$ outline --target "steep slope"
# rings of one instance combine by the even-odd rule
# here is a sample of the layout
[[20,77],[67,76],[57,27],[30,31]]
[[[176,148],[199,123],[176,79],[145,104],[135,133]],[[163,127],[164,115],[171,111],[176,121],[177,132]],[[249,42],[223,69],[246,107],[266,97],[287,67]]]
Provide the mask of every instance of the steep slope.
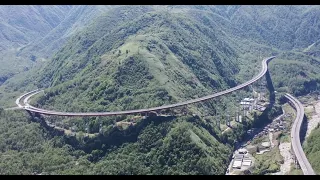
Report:
[[303,54],[304,53],[311,56],[318,57],[319,59],[320,55],[320,43],[319,43],[320,41],[319,40],[315,42],[303,50]]
[[84,26],[86,26],[93,19],[112,7],[108,6],[46,6],[36,5],[34,6],[0,6],[0,26],[1,30],[0,37],[0,62],[2,65],[0,69],[0,85],[14,75],[26,71],[31,68],[37,63],[41,63],[46,60],[64,44],[66,40]]
[[320,87],[320,76],[318,72],[320,72],[320,59],[310,56],[304,54],[299,52],[286,52],[279,54],[277,62],[270,62],[270,72],[272,72],[271,76],[273,81],[274,86],[278,89],[275,89],[280,92],[292,92],[295,96],[299,96],[307,94],[316,90]]
[[[34,46],[25,48],[33,52],[45,44],[51,44],[42,50],[49,54],[54,52],[54,45],[61,48],[44,68],[35,69],[20,75],[14,80],[9,80],[0,87],[0,100],[14,102],[14,98],[21,94],[16,91],[31,90],[37,87],[45,89],[45,93],[33,99],[32,104],[49,109],[65,111],[115,111],[157,106],[194,98],[222,90],[249,79],[260,69],[261,58],[276,54],[278,58],[270,63],[270,74],[277,91],[293,92],[297,95],[305,94],[315,89],[319,83],[319,60],[297,51],[307,48],[313,41],[311,35],[317,37],[317,7],[307,6],[302,8],[297,6],[136,6],[122,6],[109,9],[102,7],[94,16],[100,16],[91,23],[81,12],[94,12],[95,8],[75,8],[69,20],[62,21],[67,25],[57,26],[57,30],[50,33]],[[107,117],[73,118],[45,117],[49,120],[56,122],[66,128],[76,127],[79,131],[93,133],[101,132],[98,137],[90,139],[81,133],[74,138],[66,136],[59,142],[53,141],[58,144],[66,142],[74,148],[55,149],[49,145],[49,152],[55,152],[52,165],[40,159],[29,164],[36,164],[21,172],[28,173],[35,169],[53,174],[194,174],[223,174],[226,169],[234,142],[241,140],[249,124],[238,124],[237,128],[222,135],[215,125],[215,118],[211,116],[218,108],[220,113],[225,112],[229,104],[236,104],[233,97],[228,96],[219,100],[188,107],[191,112],[181,117],[166,118],[158,117],[137,121],[137,125],[116,127],[115,122],[129,120],[133,117]],[[51,162],[42,152],[33,156],[29,154],[12,163],[22,167],[20,160],[27,160],[37,155]],[[6,170],[2,173],[15,172],[3,161],[0,165]],[[82,20],[90,23],[85,27],[80,24],[77,29],[73,28]],[[80,156],[81,167],[73,165]],[[240,91],[235,95],[239,98],[243,97],[244,91]],[[312,46],[304,52],[316,51]],[[70,164],[58,166],[59,163],[64,164],[67,159]],[[52,140],[39,138],[41,142]],[[104,10],[108,11],[102,15],[97,15]],[[10,141],[1,146],[11,145]],[[57,42],[51,41],[59,36]],[[26,140],[26,143],[38,140]],[[27,147],[21,151],[30,151]],[[74,149],[85,149],[79,152]],[[207,110],[207,115],[201,110]],[[67,158],[61,159],[61,154]],[[6,146],[6,153],[10,152]]]
[[[141,6],[134,8],[123,8],[121,14],[127,14],[125,18],[109,12],[98,19],[86,29],[71,39],[55,56],[45,69],[39,73],[39,86],[46,88],[45,95],[40,97],[36,102],[38,106],[66,111],[112,111],[157,106],[201,96],[233,86],[237,83],[234,77],[239,72],[237,50],[226,42],[222,34],[201,24],[180,12],[174,12],[170,13],[159,9],[154,10],[150,7]],[[187,116],[183,118],[175,118],[171,121],[159,120],[149,120],[138,125],[137,129],[126,128],[118,130],[114,125],[114,121],[124,120],[129,117],[107,118],[71,119],[65,124],[75,124],[83,130],[87,121],[91,133],[99,130],[99,123],[103,124],[101,140],[105,144],[93,143],[92,151],[85,149],[93,155],[94,167],[92,172],[102,174],[223,174],[231,151],[231,147],[220,143],[213,131],[211,126],[205,127],[204,120]],[[111,21],[117,23],[114,27],[104,26]],[[124,134],[121,138],[114,135],[118,133]],[[155,138],[150,141],[150,136]],[[114,21],[116,17],[120,21]],[[112,166],[105,168],[107,164]],[[117,162],[113,161],[116,156]]]
[[0,110],[0,122],[2,125],[0,128],[0,175],[7,175],[9,174],[14,175],[51,174],[86,174],[90,173],[90,162],[83,156],[79,158],[79,154],[84,154],[84,152],[75,150],[67,144],[63,142],[63,138],[58,136],[54,137],[50,134],[50,132],[43,127],[37,122],[32,122],[30,116],[21,112],[5,112]]
[[194,123],[186,122],[186,119],[181,119],[181,121],[169,122],[171,121],[156,121],[148,124],[138,136],[136,142],[124,144],[121,148],[116,149],[104,157],[93,166],[93,174],[142,174],[165,175],[197,175],[201,174],[205,175],[216,174],[223,174],[227,165],[228,157],[231,150],[229,146],[220,143],[203,128],[196,125]]
[[25,71],[31,68],[34,64],[35,58],[31,57],[21,57],[17,56],[18,49],[42,38],[53,29],[60,24],[60,23],[65,17],[71,7],[72,6],[7,6],[5,5],[0,7],[0,30],[1,28],[0,37],[0,65],[1,63],[0,72],[0,85],[8,79],[17,73]]
[[316,174],[320,174],[320,163],[319,159],[320,155],[320,143],[319,139],[320,135],[320,129],[318,124],[318,127],[312,131],[309,137],[308,137],[304,146],[304,150],[309,161],[312,166],[312,167],[316,173]]
[[[254,55],[257,57],[264,57],[272,54],[277,56],[278,61],[272,61],[270,65],[270,70],[272,79],[277,90],[289,92],[299,95],[305,94],[318,88],[319,86],[320,78],[317,72],[320,70],[317,46],[319,37],[318,31],[318,18],[319,6],[197,6],[188,9],[187,13],[197,20],[211,28],[219,29],[229,36],[228,41],[236,45],[240,49],[243,56],[250,55]],[[240,66],[240,76],[245,76],[244,71],[247,74],[248,69],[256,69],[255,62],[248,59],[243,62],[243,66]],[[252,72],[248,73],[252,76]]]
[[213,14],[212,16],[219,16],[219,18],[215,18],[215,23],[219,24],[219,28],[222,28],[224,31],[241,38],[249,39],[255,42],[268,45],[281,50],[298,50],[300,51],[319,40],[319,22],[316,20],[319,19],[319,10],[320,6],[277,6],[264,5],[262,6],[224,6],[218,5],[216,6],[202,6],[188,7],[192,10],[198,10],[208,15]]
[[39,39],[40,39],[57,26],[64,18],[71,6],[1,6],[0,9],[0,56],[1,54],[0,62],[1,66],[0,71],[0,85],[15,74],[25,71],[32,67],[34,59],[27,57],[18,57],[16,53],[19,48]]
[[64,18],[71,6],[36,6],[0,6],[0,17],[1,21],[0,25],[2,30],[0,34],[0,40],[2,48],[4,49],[13,47],[16,48],[22,45],[25,45],[31,42],[44,36],[51,30],[59,24]]
[[[128,22],[99,38],[96,42],[86,40],[91,37],[92,32],[86,31],[84,36],[77,37],[77,42],[71,42],[60,51],[40,77],[45,77],[39,85],[50,83],[52,93],[49,92],[42,102],[50,99],[58,104],[64,104],[61,100],[76,105],[67,107],[69,110],[80,106],[80,100],[71,95],[82,94],[83,102],[100,103],[90,107],[100,107],[104,109],[114,106],[122,107],[121,109],[143,108],[170,102],[175,102],[201,96],[236,84],[232,75],[238,72],[236,51],[218,37],[215,36],[215,31],[205,27],[179,14],[168,14],[160,12],[143,15],[132,22]],[[55,106],[51,102],[47,105]],[[191,33],[193,38],[188,38]],[[88,43],[81,46],[82,42]],[[63,92],[60,96],[58,92]],[[100,31],[92,29],[96,32]]]
[[43,58],[47,59],[58,50],[60,49],[61,45],[65,43],[71,35],[78,32],[81,28],[85,26],[94,19],[98,16],[105,12],[109,9],[115,7],[107,6],[95,6],[81,5],[79,6],[72,6],[72,7],[65,16],[65,18],[53,29],[43,37],[36,41],[21,49],[18,53],[18,55],[27,57],[32,55],[36,58]]

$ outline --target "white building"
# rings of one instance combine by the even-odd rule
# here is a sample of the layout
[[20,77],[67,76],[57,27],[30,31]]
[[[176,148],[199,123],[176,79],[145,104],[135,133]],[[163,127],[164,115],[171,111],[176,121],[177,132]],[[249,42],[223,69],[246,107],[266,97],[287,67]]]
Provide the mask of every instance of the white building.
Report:
[[255,100],[252,98],[244,98],[243,101],[249,102],[253,102]]
[[240,104],[243,105],[250,105],[250,102],[241,101]]
[[242,163],[243,166],[251,166],[252,160],[248,159],[244,159]]
[[247,154],[247,150],[244,148],[238,150],[239,154]]
[[235,160],[232,167],[235,168],[240,169],[242,164],[242,161],[240,160]]

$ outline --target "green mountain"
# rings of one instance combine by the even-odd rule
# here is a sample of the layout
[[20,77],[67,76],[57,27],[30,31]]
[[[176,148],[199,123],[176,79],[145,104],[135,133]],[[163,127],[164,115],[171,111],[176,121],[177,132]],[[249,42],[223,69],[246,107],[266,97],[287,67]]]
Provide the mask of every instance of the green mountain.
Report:
[[[276,55],[277,59],[270,63],[270,71],[272,83],[277,91],[303,95],[316,90],[320,82],[320,61],[317,55],[318,27],[319,6],[113,6],[72,6],[56,26],[44,36],[20,49],[19,56],[34,56],[36,66],[9,79],[0,86],[0,102],[4,105],[13,105],[15,100],[22,92],[38,88],[45,89],[44,93],[37,96],[30,102],[36,106],[63,111],[83,112],[96,111],[116,111],[152,107],[183,101],[217,92],[234,86],[250,79],[260,71],[262,58]],[[241,141],[247,129],[252,126],[253,122],[238,124],[233,130],[223,134],[216,126],[214,112],[224,113],[233,110],[237,101],[250,93],[245,89],[227,96],[195,105],[188,106],[186,115],[168,118],[160,117],[151,117],[144,120],[137,120],[136,126],[114,126],[117,122],[131,120],[132,116],[77,118],[51,117],[35,117],[28,120],[42,122],[48,120],[67,128],[76,127],[80,133],[75,137],[67,135],[53,136],[56,132],[44,126],[26,125],[26,114],[2,112],[1,122],[13,132],[8,133],[2,128],[3,139],[8,139],[1,144],[2,155],[11,155],[7,162],[3,160],[0,164],[2,174],[42,172],[46,174],[224,174],[230,159],[232,150],[236,141]],[[20,133],[28,135],[22,138],[6,135],[20,132],[19,126],[26,126],[30,131]],[[260,118],[265,121],[276,115],[276,110]],[[91,134],[101,132],[95,137],[87,137],[82,134],[86,131]],[[8,163],[21,168],[15,172]],[[40,157],[26,165],[25,161],[36,157]],[[23,158],[14,159],[19,153],[24,154]],[[32,145],[36,149],[36,153],[32,153]],[[41,63],[40,58],[49,59]],[[8,121],[11,115],[14,121]],[[31,132],[38,135],[33,138]],[[175,114],[181,114],[178,109]]]
[[[237,62],[239,51],[225,41],[222,33],[209,28],[178,11],[168,12],[164,10],[146,6],[133,7],[122,7],[115,9],[100,17],[80,33],[71,38],[66,44],[41,71],[32,75],[30,79],[39,86],[50,87],[44,96],[38,99],[38,103],[45,107],[71,111],[93,111],[120,110],[156,106],[193,98],[233,86],[237,83],[234,75],[240,71]],[[108,142],[104,147],[94,146],[91,160],[96,161],[93,168],[92,173],[113,174],[223,174],[227,165],[231,149],[228,145],[221,144],[206,128],[202,127],[203,120],[178,118],[172,121],[165,121],[159,124],[155,121],[140,125],[142,129],[133,130],[132,138],[125,138],[119,135],[125,143]],[[107,118],[95,119],[89,123],[90,131],[95,132],[99,122],[103,122],[103,136],[107,139],[116,135],[108,134],[118,130],[112,127],[114,118]],[[85,119],[75,119],[68,122],[77,124],[79,128],[84,128]],[[110,153],[104,154],[115,144],[116,149]],[[114,164],[118,164],[105,169],[105,164]],[[133,161],[130,160],[130,156],[139,158]],[[126,151],[130,152],[127,157],[123,155]],[[114,163],[115,157],[122,156]],[[118,132],[122,133],[128,131],[124,129]],[[150,141],[150,135],[155,137]],[[183,131],[184,136],[180,136]]]
[[36,60],[38,57],[39,59],[43,58],[47,59],[51,57],[68,39],[73,34],[75,34],[81,29],[98,16],[107,11],[112,7],[108,6],[95,6],[82,5],[78,6],[72,6],[68,11],[66,15],[63,20],[61,20],[59,24],[53,29],[49,32],[45,36],[38,40],[33,42],[27,46],[23,47],[18,53],[18,55],[27,57],[31,56],[35,56]]
[[1,65],[0,70],[0,85],[15,74],[25,71],[32,67],[33,61],[28,58],[20,57],[16,55],[18,49],[31,43],[32,42],[42,38],[59,24],[64,18],[71,7],[69,6],[1,6],[0,9],[0,54],[1,56],[0,61]]
[[[109,107],[118,106],[127,109],[147,107],[161,105],[165,102],[175,102],[201,96],[226,87],[235,85],[233,74],[238,72],[236,51],[226,43],[222,41],[222,37],[216,37],[214,30],[205,27],[189,18],[160,11],[143,14],[132,21],[125,23],[106,33],[104,29],[96,29],[104,26],[99,23],[74,38],[58,53],[43,71],[39,85],[50,85],[52,91],[63,91],[63,97],[54,95],[54,101],[58,103],[59,98],[71,104],[75,100],[75,107],[69,106],[68,108],[77,108],[79,104],[77,99],[71,96],[80,93],[87,99],[80,101],[96,103],[94,107],[101,105],[101,110]],[[79,91],[79,87],[86,87],[83,92]],[[93,36],[99,37],[95,42]],[[51,99],[49,93],[46,99]],[[191,33],[194,38],[188,37]],[[100,37],[99,32],[104,33]],[[55,104],[47,103],[53,106]],[[108,20],[100,20],[105,22]]]
[[14,48],[18,48],[44,36],[59,24],[64,18],[71,7],[69,6],[38,6],[0,6],[0,17],[1,21],[0,25],[2,30],[0,35],[1,49]]
[[320,172],[320,163],[319,159],[320,153],[320,144],[319,140],[320,134],[320,129],[318,124],[318,127],[312,131],[312,132],[308,138],[307,138],[303,148],[306,155],[312,167],[316,174],[319,174]]
[[77,33],[77,31],[88,24],[93,19],[109,9],[111,6],[47,6],[36,5],[32,6],[0,6],[0,17],[1,21],[0,26],[1,30],[0,37],[0,56],[1,54],[0,62],[2,65],[0,69],[0,84],[18,73],[26,71],[33,67],[37,63],[41,63],[51,57],[52,54],[58,50],[61,46],[73,33]]

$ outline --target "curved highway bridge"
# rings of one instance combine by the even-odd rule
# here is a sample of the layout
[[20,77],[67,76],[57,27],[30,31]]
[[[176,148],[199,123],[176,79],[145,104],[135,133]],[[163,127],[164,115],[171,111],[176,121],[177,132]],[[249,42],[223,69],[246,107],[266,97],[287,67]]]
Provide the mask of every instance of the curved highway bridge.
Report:
[[300,131],[304,116],[304,108],[303,106],[296,98],[289,94],[286,94],[285,97],[291,101],[293,105],[297,112],[296,114],[296,118],[292,126],[291,133],[291,143],[293,151],[303,172],[304,175],[315,175],[315,173],[310,164],[302,148],[300,138]]
[[[250,80],[244,83],[232,88],[210,95],[178,103],[174,104],[161,106],[157,107],[143,109],[131,110],[111,112],[90,112],[86,113],[64,112],[60,112],[51,110],[47,110],[35,107],[28,104],[28,100],[34,95],[39,93],[43,91],[35,90],[27,93],[23,95],[16,99],[17,109],[24,109],[33,112],[47,115],[68,116],[101,116],[124,115],[135,114],[140,113],[155,112],[161,110],[167,109],[174,108],[203,101],[221,96],[227,94],[245,87],[253,83],[258,80],[265,75],[268,69],[268,62],[276,57],[274,56],[266,58],[262,61],[262,68],[260,73]],[[297,112],[296,118],[292,128],[291,134],[292,144],[292,148],[303,172],[306,175],[313,175],[315,174],[303,151],[300,141],[300,130],[304,115],[304,110],[302,104],[295,98],[289,94],[284,95],[292,102]],[[24,105],[20,104],[22,100]]]
[[[131,110],[120,111],[110,112],[89,112],[85,113],[65,112],[60,112],[42,109],[34,107],[28,104],[28,99],[32,96],[40,92],[41,91],[35,90],[27,93],[23,95],[16,100],[16,104],[20,107],[23,107],[24,109],[29,111],[47,115],[68,116],[102,116],[125,115],[152,112],[167,109],[174,108],[203,101],[221,96],[227,94],[245,87],[253,83],[259,79],[264,76],[267,71],[268,67],[267,65],[270,60],[271,60],[276,57],[274,56],[266,58],[262,61],[262,68],[259,74],[257,75],[252,79],[244,83],[229,89],[210,95],[190,100],[184,102],[156,107],[143,109]],[[22,98],[23,98],[26,97],[24,101],[25,106],[21,105],[20,102]]]

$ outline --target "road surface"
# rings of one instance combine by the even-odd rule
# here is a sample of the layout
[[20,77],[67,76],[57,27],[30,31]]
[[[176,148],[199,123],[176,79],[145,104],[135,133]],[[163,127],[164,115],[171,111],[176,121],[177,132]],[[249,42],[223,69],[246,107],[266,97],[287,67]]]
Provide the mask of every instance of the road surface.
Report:
[[[21,97],[16,100],[16,102],[19,107],[22,106],[26,110],[39,113],[42,114],[48,115],[67,116],[102,116],[123,115],[127,115],[132,114],[143,113],[167,109],[174,108],[199,102],[218,97],[227,94],[245,87],[253,83],[259,79],[264,76],[267,71],[268,66],[268,62],[274,58],[276,57],[274,56],[270,56],[272,57],[265,58],[262,62],[262,68],[259,74],[257,75],[252,79],[244,83],[237,86],[217,93],[210,95],[190,100],[184,102],[156,107],[143,109],[131,110],[120,111],[112,112],[88,112],[84,113],[78,112],[80,113],[72,112],[59,112],[51,110],[47,110],[34,107],[28,104],[24,106],[20,104]],[[25,94],[24,98],[26,95],[30,95],[27,99],[28,99],[38,91],[36,90],[29,93]]]
[[300,131],[304,116],[304,108],[302,104],[294,97],[288,93],[284,96],[292,102],[297,112],[296,114],[296,118],[292,126],[291,133],[291,142],[293,151],[304,174],[305,175],[315,175],[315,173],[310,164],[302,148],[300,138]]

